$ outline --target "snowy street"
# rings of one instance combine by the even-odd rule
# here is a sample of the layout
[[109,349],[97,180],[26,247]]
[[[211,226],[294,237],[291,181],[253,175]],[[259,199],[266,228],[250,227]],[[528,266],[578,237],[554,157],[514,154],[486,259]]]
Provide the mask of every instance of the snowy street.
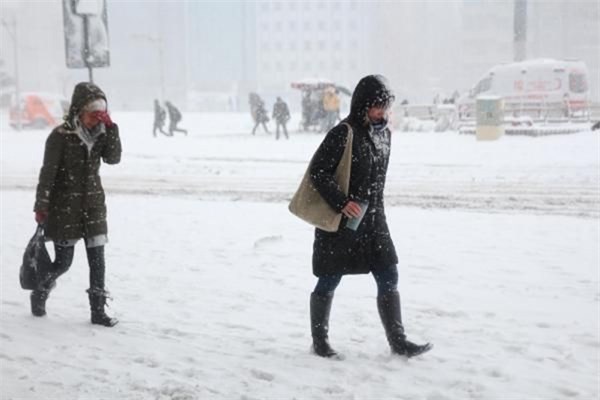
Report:
[[115,113],[124,148],[121,164],[100,168],[108,204],[107,286],[114,298],[107,311],[122,321],[112,329],[90,325],[87,296],[88,272],[83,244],[77,244],[74,264],[49,297],[46,318],[30,316],[28,293],[19,287],[18,270],[25,245],[35,230],[32,210],[47,131],[13,131],[0,119],[0,297],[0,333],[1,399],[242,399],[410,399],[443,400],[466,399],[592,399],[600,397],[600,250],[600,137],[597,132],[541,137],[504,137],[495,142],[477,142],[474,136],[451,133],[394,133],[386,193],[388,222],[398,253],[403,315],[409,339],[436,345],[431,352],[412,360],[391,356],[376,309],[376,287],[371,275],[345,277],[335,294],[330,324],[331,344],[346,357],[343,361],[325,360],[310,354],[309,295],[317,279],[311,273],[313,229],[288,213],[287,204],[323,135],[311,133],[296,134],[294,122],[290,140],[278,140],[260,130],[253,138],[248,114],[186,114],[181,125],[191,130],[189,136],[151,138],[151,113]]

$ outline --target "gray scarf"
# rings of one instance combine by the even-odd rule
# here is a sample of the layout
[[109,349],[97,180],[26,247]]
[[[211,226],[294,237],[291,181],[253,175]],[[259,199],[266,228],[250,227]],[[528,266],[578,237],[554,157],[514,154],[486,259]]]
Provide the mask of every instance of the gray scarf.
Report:
[[79,137],[86,146],[88,151],[88,155],[90,155],[93,147],[98,138],[105,132],[105,127],[104,123],[99,123],[91,129],[87,129],[81,122],[79,118],[75,118],[74,122],[75,126],[75,131]]

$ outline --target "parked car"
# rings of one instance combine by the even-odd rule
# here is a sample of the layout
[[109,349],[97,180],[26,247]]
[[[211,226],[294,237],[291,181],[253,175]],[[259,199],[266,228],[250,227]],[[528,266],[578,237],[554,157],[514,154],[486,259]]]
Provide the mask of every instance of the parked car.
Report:
[[9,111],[9,123],[11,127],[18,128],[18,117],[20,113],[22,127],[32,129],[45,129],[59,125],[63,117],[67,113],[69,106],[69,102],[61,95],[49,93],[30,92],[20,93],[20,103],[18,108],[16,102],[16,97],[13,95],[11,99],[11,105]]

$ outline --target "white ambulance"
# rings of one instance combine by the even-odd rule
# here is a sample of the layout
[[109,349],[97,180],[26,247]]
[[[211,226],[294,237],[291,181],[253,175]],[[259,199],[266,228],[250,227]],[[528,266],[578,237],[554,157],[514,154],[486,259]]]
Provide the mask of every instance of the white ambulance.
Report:
[[566,117],[579,116],[586,114],[589,106],[589,86],[588,71],[584,62],[575,60],[535,59],[526,61],[498,65],[490,69],[469,92],[458,99],[457,104],[459,118],[472,118],[474,114],[474,106],[476,98],[480,95],[495,95],[504,98],[505,114],[546,115],[553,110],[557,110]]

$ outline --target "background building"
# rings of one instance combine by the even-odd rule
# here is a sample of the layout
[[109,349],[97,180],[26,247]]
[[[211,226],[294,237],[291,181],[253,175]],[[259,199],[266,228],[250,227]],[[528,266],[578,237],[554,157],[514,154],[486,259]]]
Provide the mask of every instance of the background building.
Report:
[[[185,109],[213,111],[247,109],[247,92],[258,91],[270,104],[276,95],[284,96],[293,110],[299,108],[300,94],[289,86],[291,82],[306,78],[327,78],[352,89],[359,78],[370,73],[382,73],[388,77],[398,97],[414,102],[429,102],[436,95],[468,90],[492,66],[514,60],[513,35],[514,1],[481,0],[376,2],[358,1],[187,1],[179,0],[143,2],[135,0],[107,0],[111,67],[94,71],[94,79],[110,94],[112,107],[122,109],[151,109],[154,98],[171,100]],[[13,37],[8,32],[16,25],[20,87],[22,91],[48,91],[69,95],[74,84],[88,78],[87,70],[66,69],[61,0],[5,0],[0,3],[0,66],[3,75],[14,75]],[[528,58],[576,58],[585,61],[589,68],[592,98],[600,102],[600,3],[595,0],[576,0],[538,1],[528,0],[526,50]],[[15,88],[2,87],[3,96]]]

